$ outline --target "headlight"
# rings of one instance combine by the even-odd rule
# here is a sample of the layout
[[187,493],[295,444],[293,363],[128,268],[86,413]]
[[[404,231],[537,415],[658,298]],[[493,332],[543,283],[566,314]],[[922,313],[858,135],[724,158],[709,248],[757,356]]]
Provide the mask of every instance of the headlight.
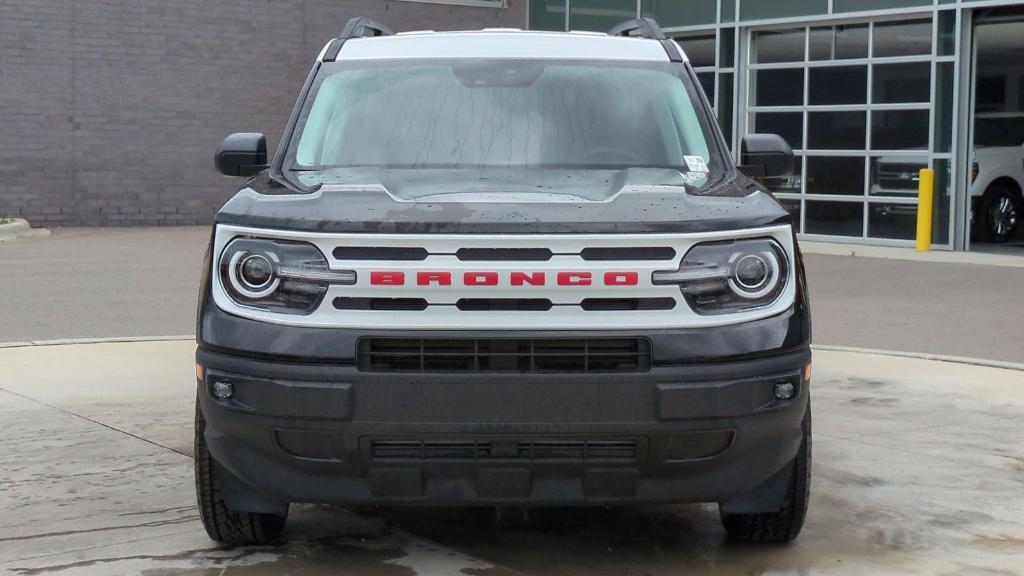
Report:
[[219,272],[221,283],[228,295],[240,305],[286,314],[309,314],[319,305],[331,284],[354,284],[356,279],[355,271],[337,271],[331,270],[325,257],[314,245],[302,242],[247,238],[238,238],[231,241],[221,254]]
[[684,257],[679,270],[654,272],[652,280],[655,285],[678,285],[690,306],[699,314],[710,315],[737,312],[769,306],[783,293],[788,279],[788,266],[785,250],[772,239],[758,239],[705,243],[694,246]]

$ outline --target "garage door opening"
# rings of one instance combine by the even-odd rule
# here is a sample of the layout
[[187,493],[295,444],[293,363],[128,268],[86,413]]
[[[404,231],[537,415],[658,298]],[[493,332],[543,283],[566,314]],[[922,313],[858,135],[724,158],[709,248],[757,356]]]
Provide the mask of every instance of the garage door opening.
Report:
[[973,110],[968,220],[972,250],[1024,252],[1024,201],[1021,194],[1024,189],[1024,9],[981,10],[975,13],[974,39]]

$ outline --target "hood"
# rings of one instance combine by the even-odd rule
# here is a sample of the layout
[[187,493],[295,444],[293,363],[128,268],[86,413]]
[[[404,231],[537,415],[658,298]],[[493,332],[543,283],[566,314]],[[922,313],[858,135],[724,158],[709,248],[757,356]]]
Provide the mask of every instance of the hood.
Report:
[[706,175],[659,169],[591,170],[407,170],[348,169],[300,173],[299,180],[311,190],[299,193],[265,174],[257,177],[221,208],[216,221],[238,225],[324,232],[516,234],[531,233],[644,233],[697,232],[758,227],[790,222],[790,217],[770,194],[743,177],[728,178],[714,186],[694,191],[705,183]]
[[412,169],[388,170],[358,168],[298,173],[298,180],[308,188],[327,186],[364,187],[368,184],[378,185],[398,201],[475,202],[603,202],[611,199],[629,185],[665,186],[698,188],[707,184],[707,174],[687,173],[669,169],[578,170],[560,169]]

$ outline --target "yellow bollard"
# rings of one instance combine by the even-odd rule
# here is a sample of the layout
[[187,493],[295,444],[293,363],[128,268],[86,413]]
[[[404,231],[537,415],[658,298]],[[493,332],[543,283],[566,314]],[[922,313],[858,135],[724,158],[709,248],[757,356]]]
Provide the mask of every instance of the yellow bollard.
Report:
[[931,250],[932,230],[935,171],[931,169],[921,169],[919,176],[919,196],[917,218],[916,251],[925,252]]

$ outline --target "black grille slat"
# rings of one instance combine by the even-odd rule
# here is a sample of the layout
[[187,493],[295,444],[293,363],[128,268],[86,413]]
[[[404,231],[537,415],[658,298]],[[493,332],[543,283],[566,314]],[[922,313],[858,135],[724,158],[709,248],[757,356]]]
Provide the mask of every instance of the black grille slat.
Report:
[[670,247],[612,247],[608,248],[586,248],[581,253],[581,257],[587,261],[662,261],[673,260],[676,256],[676,250]]
[[583,300],[580,305],[585,311],[637,311],[670,310],[674,309],[676,305],[676,300],[672,298],[641,298],[625,299],[619,298],[615,299],[609,298],[589,298]]
[[357,367],[365,372],[518,373],[590,373],[645,372],[651,368],[651,349],[649,341],[641,338],[555,339],[407,339],[367,338],[359,341]]
[[553,254],[551,250],[544,248],[461,248],[455,254],[460,261],[547,261],[551,259]]
[[360,247],[356,246],[350,247],[343,246],[334,248],[333,253],[334,258],[340,260],[370,260],[393,261],[422,261],[427,259],[429,253],[425,248],[419,247]]
[[411,441],[373,441],[372,446],[372,454],[375,459],[387,459],[424,460],[433,459],[456,460],[475,460],[490,457],[490,443],[485,441]]
[[553,305],[549,299],[475,299],[465,298],[457,301],[456,306],[460,311],[547,311],[551,309]]
[[343,310],[404,311],[421,311],[426,310],[429,305],[427,299],[415,298],[363,298],[339,297],[334,299],[333,304],[336,309]]
[[[370,454],[374,460],[431,460],[464,461],[498,460],[584,462],[638,461],[640,454],[637,442],[633,440],[552,439],[486,440],[375,440],[370,443]],[[503,449],[507,444],[510,449]]]
[[637,449],[635,441],[568,440],[537,440],[518,443],[520,456],[534,460],[571,460],[575,461],[612,460],[635,460],[637,456]]

